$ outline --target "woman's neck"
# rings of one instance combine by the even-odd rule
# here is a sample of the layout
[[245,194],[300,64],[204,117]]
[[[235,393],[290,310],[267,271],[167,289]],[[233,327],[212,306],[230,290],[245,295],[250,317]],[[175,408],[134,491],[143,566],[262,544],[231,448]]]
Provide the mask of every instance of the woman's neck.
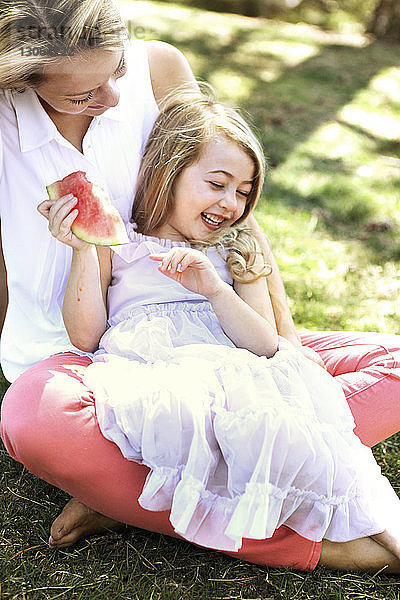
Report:
[[82,153],[83,152],[82,145],[84,137],[89,127],[93,117],[85,115],[77,114],[62,113],[54,109],[44,100],[38,96],[40,102],[48,115],[55,125],[60,134]]

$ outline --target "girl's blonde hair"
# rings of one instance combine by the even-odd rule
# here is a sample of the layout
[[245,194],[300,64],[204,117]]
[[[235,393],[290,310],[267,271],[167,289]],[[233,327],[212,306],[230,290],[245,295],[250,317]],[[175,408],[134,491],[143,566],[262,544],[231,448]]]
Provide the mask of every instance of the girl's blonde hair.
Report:
[[44,73],[46,66],[81,52],[93,49],[120,50],[128,34],[113,0],[0,0],[0,88],[22,91],[28,88],[38,87],[44,80]]
[[262,147],[250,128],[238,112],[217,102],[209,86],[202,85],[202,93],[186,88],[182,88],[172,93],[166,98],[147,142],[139,171],[135,198],[133,206],[132,219],[136,223],[138,231],[146,235],[152,234],[168,221],[174,205],[174,185],[182,171],[199,160],[204,147],[220,134],[237,144],[251,159],[254,165],[254,175],[251,190],[247,198],[244,213],[236,222],[235,226],[224,230],[218,235],[210,238],[205,242],[193,240],[187,240],[198,246],[203,247],[213,245],[222,246],[227,252],[227,266],[236,281],[246,281],[269,274],[272,269],[264,263],[261,269],[259,257],[262,253],[256,240],[249,229],[238,225],[243,222],[255,206],[261,192],[265,171],[265,162]]

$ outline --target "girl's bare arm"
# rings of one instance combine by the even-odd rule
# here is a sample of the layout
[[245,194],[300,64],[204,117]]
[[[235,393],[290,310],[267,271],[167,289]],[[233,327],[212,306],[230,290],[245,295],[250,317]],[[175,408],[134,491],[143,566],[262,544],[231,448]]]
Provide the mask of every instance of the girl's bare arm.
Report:
[[250,215],[247,220],[247,224],[251,227],[265,256],[268,263],[272,268],[272,273],[267,277],[268,291],[271,302],[278,334],[285,338],[289,341],[309,359],[316,363],[321,367],[326,368],[322,358],[312,348],[302,345],[300,337],[297,333],[289,307],[283,282],[280,274],[279,269],[267,240],[265,236],[254,217]]
[[107,247],[96,247],[88,244],[87,248],[78,250],[74,248],[69,277],[65,293],[63,305],[63,317],[66,328],[71,341],[77,348],[87,352],[92,352],[97,348],[100,339],[106,329],[107,323],[107,310],[106,306],[107,290],[111,280],[111,250]]
[[[271,356],[276,352],[278,345],[278,340],[276,326],[273,309],[268,290],[266,277],[261,277],[255,280],[250,278],[248,282],[244,283],[235,281],[233,287],[237,299],[232,298],[231,301],[232,310],[237,305],[244,318],[243,322],[240,315],[230,315],[236,319],[235,325],[236,335],[239,335],[237,341],[233,340],[238,347],[243,347],[259,355]],[[261,271],[264,265],[264,260],[259,256],[259,263],[254,265],[255,269]],[[244,303],[245,307],[240,305]],[[231,336],[226,332],[229,337]]]
[[285,290],[278,266],[272,253],[272,251],[265,236],[253,215],[250,215],[246,223],[251,227],[264,254],[267,262],[272,268],[272,273],[267,277],[268,290],[272,306],[278,333],[287,339],[296,346],[302,346],[295,327],[289,307]]
[[177,281],[192,292],[201,294],[209,300],[224,331],[236,346],[247,349],[255,354],[271,356],[277,351],[278,340],[264,277],[252,283],[241,284],[237,291],[221,279],[212,263],[205,254],[192,248],[184,247],[174,247],[165,254],[150,255],[151,259],[160,262],[159,269],[163,274]]
[[[274,322],[271,317],[267,302],[268,296],[265,281],[261,279],[254,283],[243,284],[235,285],[235,289],[224,283],[219,292],[209,298],[212,306],[224,331],[237,347],[246,349],[260,356],[273,356],[278,348],[278,338]],[[260,293],[263,287],[265,303],[263,303]],[[248,286],[246,292],[243,294],[243,286]],[[265,287],[260,284],[264,283]]]
[[71,193],[55,201],[51,200],[45,200],[38,206],[38,210],[49,222],[49,230],[56,239],[72,248],[73,252],[70,273],[64,298],[63,311],[64,322],[71,341],[76,347],[84,351],[91,352],[96,349],[101,336],[105,331],[107,322],[106,299],[108,286],[111,280],[111,250],[107,247],[98,247],[81,240],[72,233],[71,227],[78,213],[74,207],[78,201]]

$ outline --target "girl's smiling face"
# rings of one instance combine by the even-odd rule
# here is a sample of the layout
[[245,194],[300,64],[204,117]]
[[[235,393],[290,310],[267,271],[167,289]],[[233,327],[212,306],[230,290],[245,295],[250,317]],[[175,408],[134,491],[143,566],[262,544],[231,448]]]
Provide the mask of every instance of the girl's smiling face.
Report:
[[45,81],[39,86],[35,90],[40,99],[57,112],[71,114],[83,114],[89,116],[96,116],[102,114],[109,108],[118,104],[120,95],[116,81],[126,73],[126,65],[123,51],[108,51],[99,49],[84,52],[71,57],[64,57],[45,69]]
[[174,208],[166,223],[153,233],[160,237],[180,241],[188,239],[195,240],[203,240],[223,228],[231,225],[243,215],[252,185],[255,169],[253,161],[247,153],[236,143],[230,140],[223,135],[218,135],[210,142],[206,146],[197,162],[185,168],[177,178],[174,185]]

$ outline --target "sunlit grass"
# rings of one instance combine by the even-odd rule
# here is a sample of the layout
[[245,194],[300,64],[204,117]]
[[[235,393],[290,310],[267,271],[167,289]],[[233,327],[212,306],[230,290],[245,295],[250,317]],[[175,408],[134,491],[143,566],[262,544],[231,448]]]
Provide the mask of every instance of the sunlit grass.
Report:
[[224,96],[229,96],[233,103],[238,104],[247,99],[249,92],[251,92],[254,87],[254,82],[252,78],[240,75],[228,68],[221,68],[214,72],[209,79],[209,83],[215,88],[218,88],[220,94],[224,94]]
[[287,40],[283,41],[279,40],[267,40],[256,40],[245,43],[240,46],[240,50],[246,53],[261,53],[267,56],[269,55],[277,57],[280,62],[286,66],[294,66],[316,55],[319,50],[318,46],[311,43],[306,44],[301,42]]

